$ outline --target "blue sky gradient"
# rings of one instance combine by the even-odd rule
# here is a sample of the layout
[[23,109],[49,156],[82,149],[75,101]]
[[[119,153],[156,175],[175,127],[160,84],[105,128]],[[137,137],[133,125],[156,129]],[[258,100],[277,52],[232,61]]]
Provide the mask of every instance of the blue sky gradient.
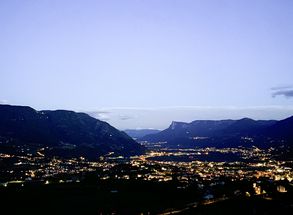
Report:
[[[161,128],[168,125],[172,119],[177,120],[191,121],[197,118],[231,118],[249,116],[256,118],[281,118],[293,114],[293,82],[293,0],[201,0],[115,0],[41,0],[5,0],[0,2],[0,102],[13,104],[28,105],[38,109],[71,109],[79,111],[100,112],[108,112],[107,120],[119,128],[134,127],[152,127]],[[191,114],[185,114],[188,107],[195,111]],[[149,108],[158,110],[157,114],[149,113]],[[134,109],[142,113],[135,118]],[[234,115],[230,110],[230,106],[237,110]],[[110,111],[115,112],[116,118],[111,117]],[[128,119],[120,116],[129,115]],[[251,111],[254,107],[259,111]],[[223,109],[228,111],[224,115]]]

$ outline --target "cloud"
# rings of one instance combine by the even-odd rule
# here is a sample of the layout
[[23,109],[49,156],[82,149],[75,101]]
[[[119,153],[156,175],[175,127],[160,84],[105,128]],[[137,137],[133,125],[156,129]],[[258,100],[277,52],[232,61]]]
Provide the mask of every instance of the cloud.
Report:
[[108,121],[110,120],[110,116],[109,116],[111,112],[107,111],[93,111],[91,112],[87,112],[89,115],[100,120],[104,121]]
[[293,96],[293,87],[291,86],[285,86],[281,87],[275,87],[270,89],[273,90],[272,97],[283,96],[287,98],[292,98]]
[[276,91],[283,90],[292,89],[293,87],[292,85],[286,85],[284,86],[272,87],[271,90]]
[[272,94],[273,97],[280,96],[286,96],[284,97],[289,98],[293,97],[293,89],[289,90],[283,90],[277,91]]
[[[119,113],[123,112],[128,114],[119,114],[120,117],[127,116],[133,118],[135,117],[131,117],[129,113],[133,112],[132,116],[134,113],[141,112],[155,112],[159,111],[163,112],[168,111],[202,111],[202,110],[209,111],[216,111],[221,110],[225,111],[234,110],[254,110],[275,109],[284,109],[288,108],[288,106],[276,105],[254,106],[236,106],[230,105],[228,106],[168,106],[148,107],[112,107],[102,109],[107,111],[104,112],[106,113]],[[293,107],[290,106],[291,110]],[[96,112],[94,111],[92,112],[94,113]],[[99,111],[95,111],[97,112],[101,112]]]
[[119,115],[119,119],[122,120],[127,120],[135,118],[134,117],[127,115]]
[[8,104],[8,101],[4,99],[2,100],[0,100],[0,104]]

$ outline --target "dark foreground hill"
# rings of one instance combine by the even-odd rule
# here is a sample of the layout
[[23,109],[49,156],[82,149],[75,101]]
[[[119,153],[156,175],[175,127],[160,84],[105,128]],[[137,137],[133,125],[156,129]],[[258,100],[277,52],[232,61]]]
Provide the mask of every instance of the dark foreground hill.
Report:
[[133,155],[142,153],[144,148],[123,132],[116,129],[107,123],[91,117],[84,113],[78,113],[71,111],[62,110],[50,111],[37,111],[29,107],[20,106],[0,105],[0,146],[5,148],[11,146],[28,146],[28,150],[45,146],[47,154],[73,157],[82,156],[92,158],[96,158],[101,155],[111,152],[121,155]]
[[290,145],[293,139],[293,117],[288,118],[280,121],[270,120],[256,120],[245,118],[238,120],[197,120],[190,123],[178,122],[174,122],[166,129],[158,133],[147,135],[139,139],[140,141],[157,142],[166,142],[167,146],[180,147],[203,146],[220,146],[226,147],[231,146],[235,147],[240,146],[252,146],[269,147],[282,143]]
[[273,215],[278,214],[287,215],[292,214],[293,209],[292,204],[292,193],[273,194],[273,198],[265,198],[265,196],[240,197],[230,196],[227,200],[219,201],[216,199],[209,201],[203,201],[200,190],[193,186],[183,189],[178,189],[176,183],[158,182],[151,181],[125,180],[112,181],[104,180],[97,183],[71,183],[40,185],[27,184],[23,186],[15,184],[14,186],[0,187],[0,193],[1,207],[2,211],[9,211],[9,214],[41,214],[58,214],[69,214],[73,215],[90,214],[125,214],[129,215],[146,214],[172,214],[187,215],[191,214],[210,215],[219,214],[232,215],[236,214],[241,215]]

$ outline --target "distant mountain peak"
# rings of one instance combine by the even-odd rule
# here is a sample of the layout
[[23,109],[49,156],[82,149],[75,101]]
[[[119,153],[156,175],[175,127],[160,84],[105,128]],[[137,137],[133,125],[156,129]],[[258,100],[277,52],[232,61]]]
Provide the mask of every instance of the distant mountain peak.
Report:
[[128,134],[131,137],[135,139],[141,138],[147,135],[158,133],[162,130],[159,130],[151,128],[152,129],[127,129],[123,131]]
[[244,118],[242,118],[237,121],[242,121],[251,122],[256,121],[256,120],[246,117]]
[[173,130],[175,129],[186,128],[188,124],[189,123],[180,122],[176,121],[172,121],[171,125],[168,127]]

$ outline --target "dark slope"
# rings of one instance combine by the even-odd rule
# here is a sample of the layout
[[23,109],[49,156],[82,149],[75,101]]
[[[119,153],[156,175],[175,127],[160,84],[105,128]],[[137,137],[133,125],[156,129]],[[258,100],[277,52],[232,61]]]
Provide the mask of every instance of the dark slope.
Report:
[[283,120],[278,121],[278,122],[271,126],[266,130],[266,135],[268,136],[277,137],[281,138],[288,139],[291,141],[293,141],[293,116],[290,117]]
[[143,152],[143,148],[125,133],[121,132],[105,122],[95,119],[84,113],[78,113],[71,111],[62,110],[52,111],[37,111],[29,107],[4,105],[0,105],[0,140],[3,144],[8,142],[17,145],[29,145],[50,147],[49,153],[55,153],[61,155],[72,155],[77,156],[81,155],[85,156],[89,155],[92,157],[101,154],[107,153],[112,151],[118,154],[126,155],[139,154]]

